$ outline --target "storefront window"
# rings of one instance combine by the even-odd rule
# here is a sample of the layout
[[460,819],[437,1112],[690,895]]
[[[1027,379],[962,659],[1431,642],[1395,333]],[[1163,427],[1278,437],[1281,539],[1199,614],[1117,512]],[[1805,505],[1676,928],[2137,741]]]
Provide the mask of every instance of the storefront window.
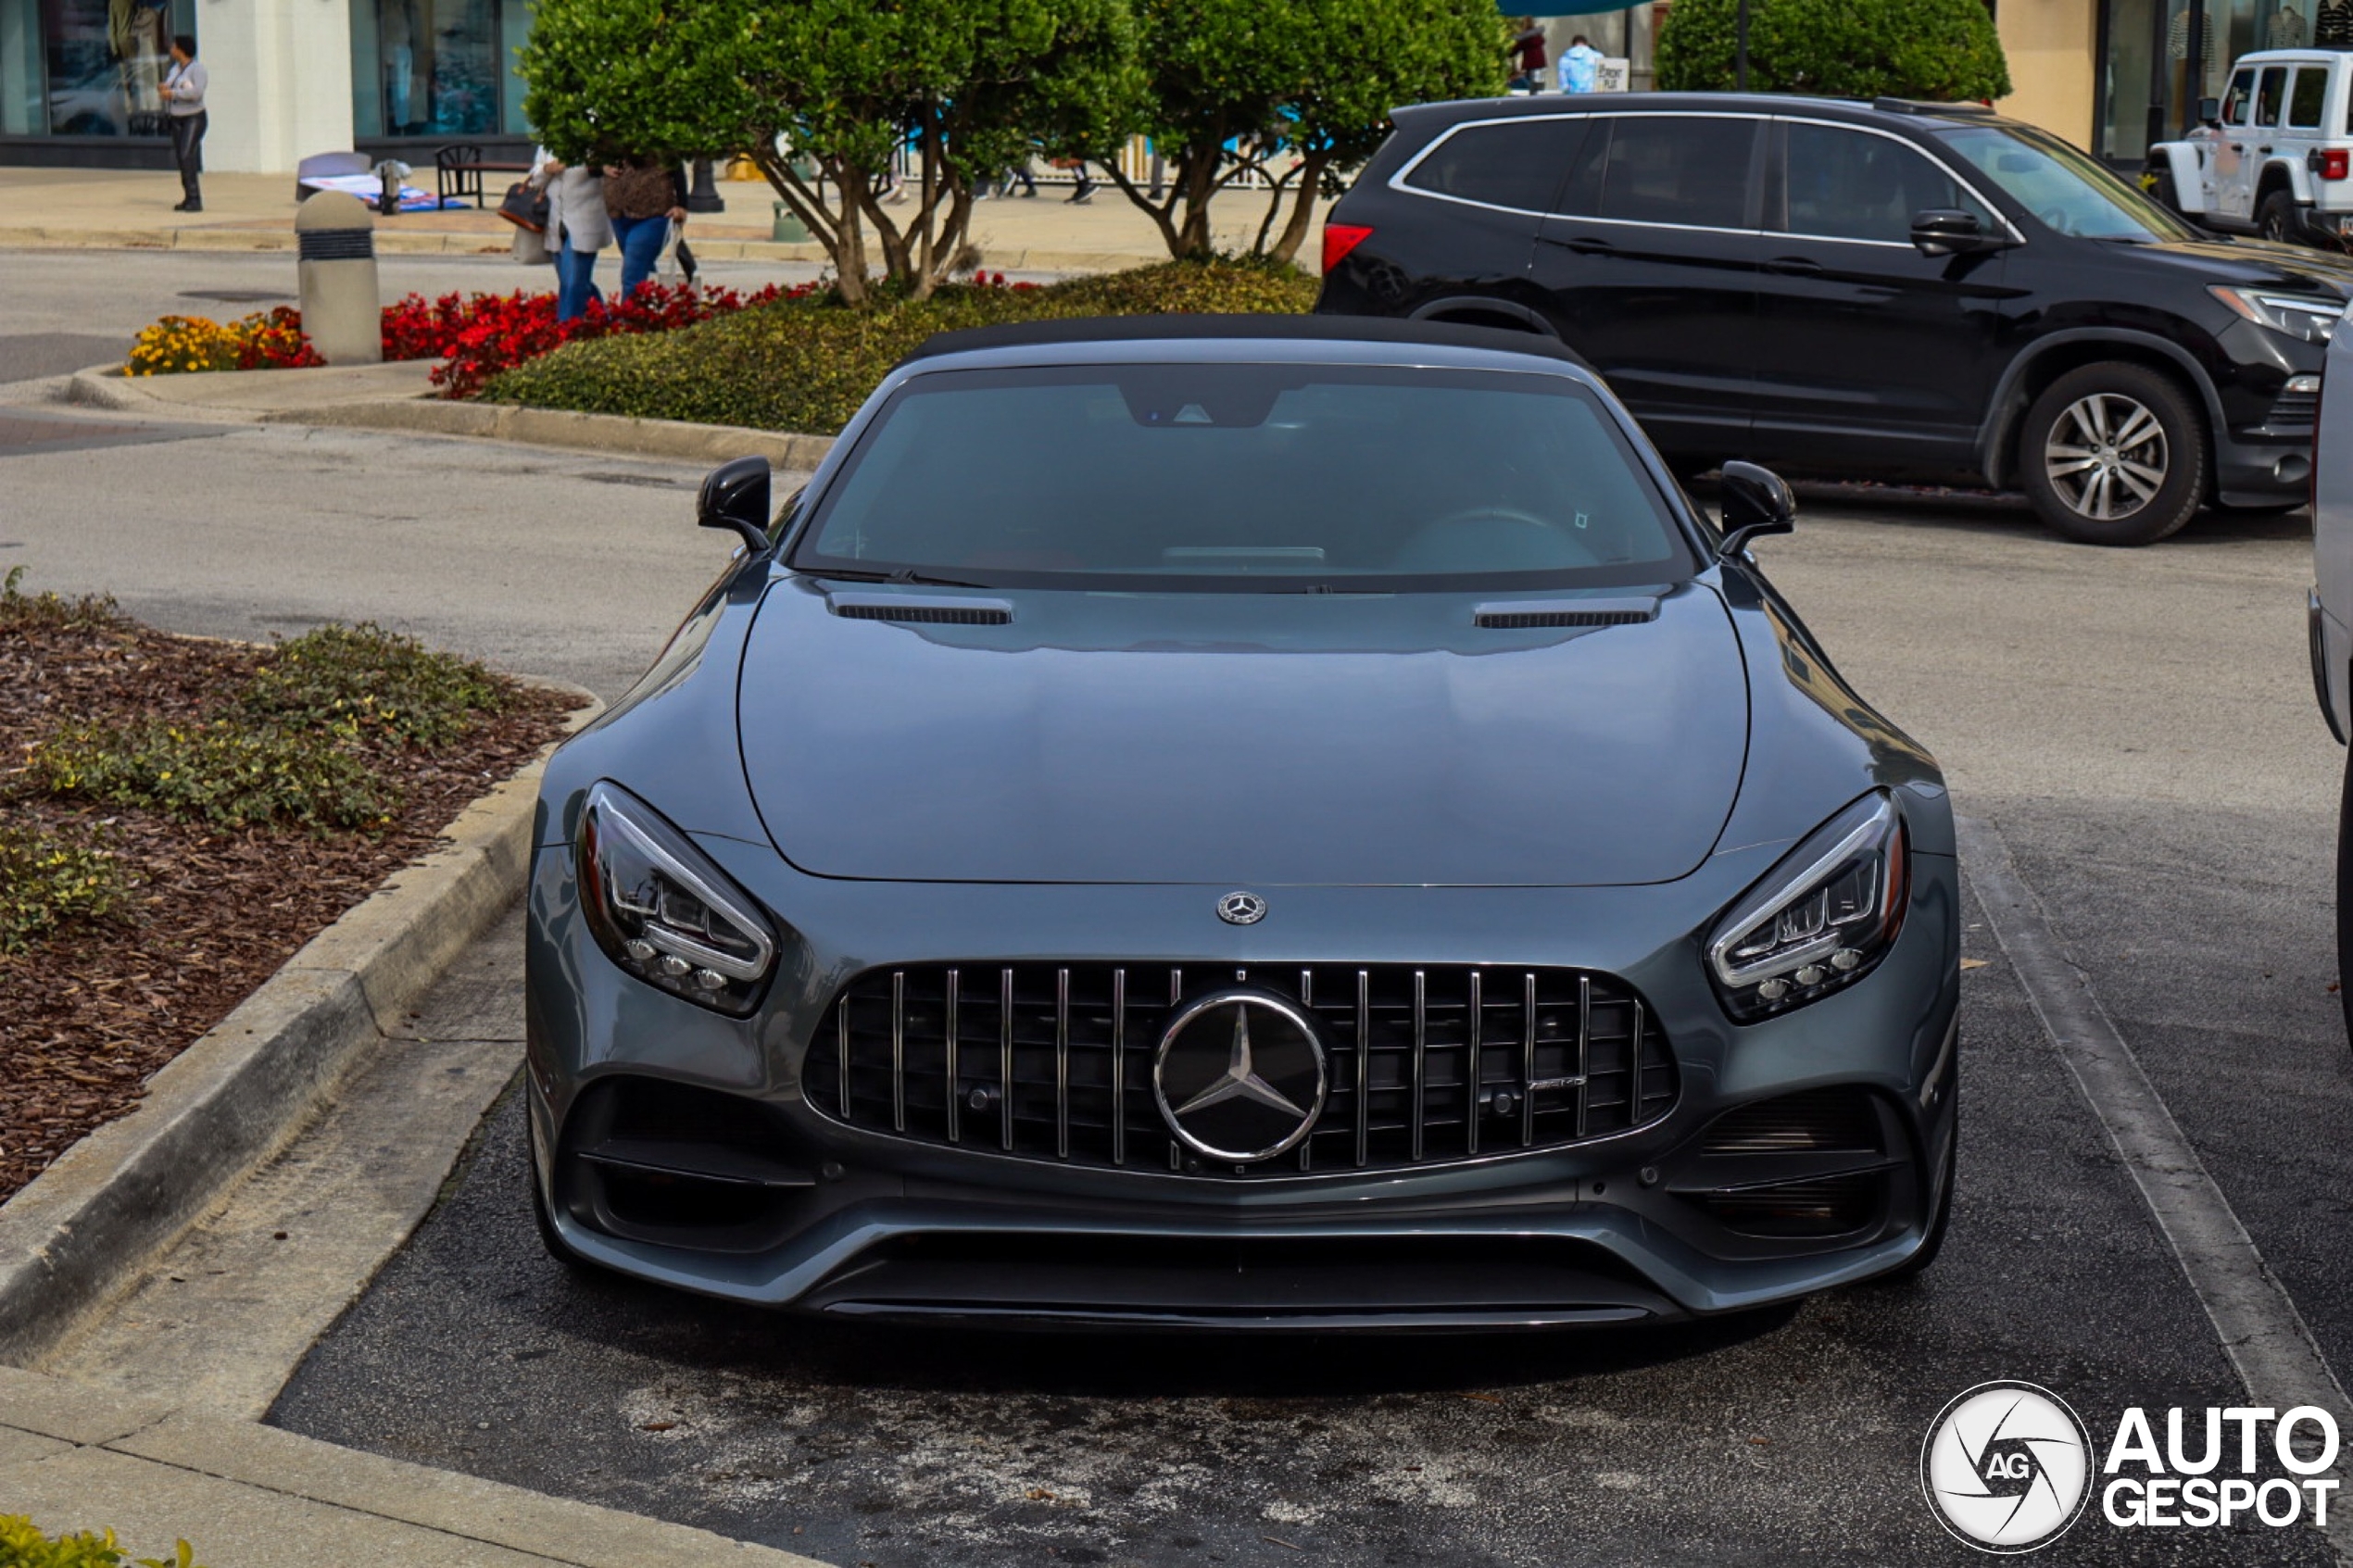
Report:
[[2329,0],[2106,0],[2108,54],[2102,64],[2102,97],[2099,126],[2100,151],[2112,161],[2129,163],[2140,159],[2150,141],[2178,136],[2194,127],[2199,99],[2223,96],[2232,62],[2247,53],[2334,42],[2353,44],[2353,7],[2348,7],[2347,36],[2340,41],[2322,34],[2333,32]]
[[356,134],[361,137],[462,137],[520,132],[522,85],[513,73],[513,53],[529,32],[527,0],[351,0]]
[[194,0],[0,0],[0,134],[20,136],[161,136],[168,133],[158,85],[169,68],[168,41],[177,31],[194,32]]

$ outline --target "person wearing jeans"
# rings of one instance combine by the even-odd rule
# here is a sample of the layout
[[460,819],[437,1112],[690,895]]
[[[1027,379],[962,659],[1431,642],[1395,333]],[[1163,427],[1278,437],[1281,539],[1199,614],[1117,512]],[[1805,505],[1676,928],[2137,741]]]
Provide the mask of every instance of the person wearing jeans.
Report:
[[557,318],[563,322],[581,319],[591,299],[603,299],[592,278],[597,252],[614,238],[603,198],[603,181],[595,167],[568,167],[551,157],[543,157],[532,178],[545,186],[550,202],[545,238],[558,271]]
[[687,187],[682,165],[656,158],[634,157],[604,167],[603,197],[612,233],[621,251],[622,266],[619,297],[625,300],[652,275],[672,223],[686,221]]
[[195,58],[195,41],[191,34],[174,36],[170,48],[172,69],[157,89],[167,107],[175,161],[183,189],[183,200],[175,206],[174,211],[201,212],[201,144],[209,119],[204,104],[208,72]]

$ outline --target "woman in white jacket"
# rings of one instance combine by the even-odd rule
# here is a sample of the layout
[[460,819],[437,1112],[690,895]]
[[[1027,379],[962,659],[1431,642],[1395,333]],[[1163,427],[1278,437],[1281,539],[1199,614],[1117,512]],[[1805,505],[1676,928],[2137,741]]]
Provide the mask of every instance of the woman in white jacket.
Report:
[[590,299],[603,300],[592,278],[597,253],[613,240],[604,199],[601,175],[596,166],[568,167],[543,148],[539,148],[530,180],[547,191],[550,204],[545,239],[559,273],[557,319],[569,321],[582,317]]

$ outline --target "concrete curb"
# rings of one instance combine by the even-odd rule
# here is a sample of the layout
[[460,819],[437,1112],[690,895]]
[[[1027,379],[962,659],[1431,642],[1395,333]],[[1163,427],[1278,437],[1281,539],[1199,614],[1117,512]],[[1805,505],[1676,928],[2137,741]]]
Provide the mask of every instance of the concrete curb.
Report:
[[[240,422],[283,423],[504,441],[620,456],[714,464],[742,456],[762,456],[777,470],[812,472],[830,452],[836,437],[522,407],[415,397],[371,398],[288,409],[234,410],[161,397],[148,392],[146,380],[122,377],[110,365],[73,372],[64,391],[68,402],[116,411],[177,419],[233,418]],[[309,372],[268,371],[252,373],[279,376]]]
[[259,1424],[198,1414],[36,1374],[0,1367],[0,1489],[11,1512],[28,1512],[47,1530],[115,1527],[132,1552],[169,1553],[175,1537],[192,1537],[208,1562],[257,1568],[313,1568],[321,1562],[463,1568],[512,1564],[519,1568],[643,1568],[688,1563],[742,1564],[746,1568],[825,1568],[814,1560],[697,1529],[340,1447]]
[[627,456],[715,463],[744,456],[764,456],[775,469],[806,472],[814,470],[831,450],[835,437],[540,408],[512,405],[402,399],[346,404],[264,415],[263,422],[356,428],[499,440]]
[[[296,245],[292,230],[253,230],[158,226],[126,229],[74,229],[45,227],[0,227],[0,249],[131,249],[292,253]],[[1090,273],[1124,270],[1165,259],[1165,254],[996,247],[981,243],[982,266],[991,270]],[[375,230],[378,255],[510,255],[511,239],[495,232],[404,232],[391,225]],[[698,257],[706,260],[758,260],[823,264],[828,259],[819,245],[697,237],[692,242]]]
[[[403,870],[310,941],[227,1017],[157,1072],[137,1109],[85,1136],[0,1209],[0,1361],[24,1363],[57,1341],[79,1317],[134,1280],[140,1264],[182,1232],[235,1177],[287,1145],[362,1051],[383,1038],[455,958],[514,900],[525,882],[541,760],[535,760],[467,807],[444,832],[450,842]],[[574,730],[603,706],[592,696],[571,717]]]

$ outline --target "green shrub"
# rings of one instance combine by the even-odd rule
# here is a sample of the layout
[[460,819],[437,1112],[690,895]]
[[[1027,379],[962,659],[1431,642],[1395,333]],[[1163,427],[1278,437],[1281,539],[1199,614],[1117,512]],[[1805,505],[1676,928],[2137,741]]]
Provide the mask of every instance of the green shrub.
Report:
[[891,365],[937,332],[1029,320],[1167,313],[1302,313],[1313,307],[1318,282],[1287,265],[1222,260],[1171,263],[1033,288],[958,285],[921,300],[855,309],[823,295],[749,309],[678,332],[576,343],[497,376],[483,395],[490,400],[602,413],[825,434],[837,433]]
[[[20,1516],[0,1516],[0,1568],[126,1568],[126,1561],[110,1529],[102,1535],[85,1533],[50,1538],[34,1527],[29,1518]],[[189,1543],[182,1539],[171,1560],[138,1559],[132,1568],[196,1568]]]
[[351,747],[349,730],[281,730],[241,718],[190,724],[148,718],[125,724],[71,723],[37,742],[28,753],[25,772],[31,784],[54,794],[199,818],[225,826],[297,823],[323,835],[331,829],[381,828],[397,801],[396,792]]
[[438,746],[462,735],[479,713],[504,708],[508,694],[484,666],[455,655],[429,650],[415,639],[365,622],[356,626],[323,626],[279,645],[247,684],[240,702],[247,715],[279,729],[335,729],[412,746]]
[[28,826],[0,826],[0,955],[22,952],[36,939],[71,920],[105,918],[120,911],[127,892],[127,879],[118,859],[105,852],[79,846]]
[[[1950,102],[1999,98],[2012,88],[1990,9],[1982,0],[1747,0],[1750,10],[1750,86],[1755,91],[1869,99],[1882,95]],[[1726,91],[1736,85],[1736,26],[1740,0],[1676,0],[1659,36],[1656,57],[1657,85],[1666,91]]]
[[117,624],[121,619],[111,597],[94,596],[68,600],[50,591],[36,595],[22,594],[19,585],[27,570],[21,565],[10,569],[0,582],[0,630],[63,630],[102,627]]

